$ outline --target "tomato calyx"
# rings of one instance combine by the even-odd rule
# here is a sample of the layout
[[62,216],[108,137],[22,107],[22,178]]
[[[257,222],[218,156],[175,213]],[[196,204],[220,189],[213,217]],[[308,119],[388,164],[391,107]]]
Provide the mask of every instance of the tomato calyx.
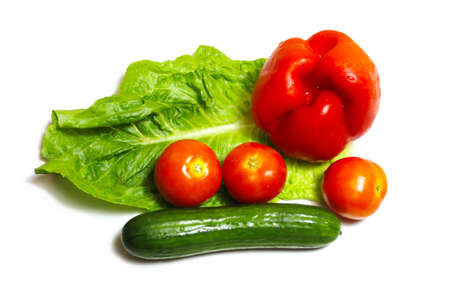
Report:
[[255,154],[247,158],[246,162],[244,162],[244,167],[249,170],[256,171],[260,168],[262,164],[261,159],[257,156],[259,155]]
[[379,194],[381,190],[381,189],[380,185],[376,185],[375,189],[377,194]]
[[190,156],[187,160],[187,164],[183,167],[183,171],[188,177],[199,178],[206,177],[208,174],[208,166],[206,162],[200,157]]

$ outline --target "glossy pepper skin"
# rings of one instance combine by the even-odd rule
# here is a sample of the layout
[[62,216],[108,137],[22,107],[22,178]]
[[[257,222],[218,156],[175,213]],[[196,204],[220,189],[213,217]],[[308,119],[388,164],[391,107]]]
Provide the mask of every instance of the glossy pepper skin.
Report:
[[363,135],[370,127],[378,111],[380,95],[379,75],[374,64],[367,54],[348,36],[340,32],[327,30],[315,34],[307,40],[292,38],[280,43],[264,65],[254,89],[252,101],[252,116],[257,125],[269,134],[274,145],[289,156],[310,161],[318,161],[329,160],[341,152],[347,144]]

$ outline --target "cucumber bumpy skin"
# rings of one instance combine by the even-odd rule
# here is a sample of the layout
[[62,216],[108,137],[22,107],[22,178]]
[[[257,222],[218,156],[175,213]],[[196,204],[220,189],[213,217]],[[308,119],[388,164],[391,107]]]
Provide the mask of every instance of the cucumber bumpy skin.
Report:
[[164,210],[142,214],[131,219],[122,229],[122,242],[126,250],[135,257],[153,260],[178,258],[200,254],[227,250],[267,248],[319,248],[327,245],[336,239],[340,233],[340,220],[331,212],[319,207],[297,204],[255,204],[223,207],[195,208],[181,208]]

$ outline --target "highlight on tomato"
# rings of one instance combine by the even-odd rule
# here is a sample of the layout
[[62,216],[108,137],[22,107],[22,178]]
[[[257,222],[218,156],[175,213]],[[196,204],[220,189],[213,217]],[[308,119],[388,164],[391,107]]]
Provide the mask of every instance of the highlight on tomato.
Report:
[[244,203],[260,203],[269,201],[278,195],[283,189],[286,179],[287,173],[285,161],[281,155],[275,150],[268,146],[254,142],[249,142],[240,145],[233,149],[224,160],[223,167],[223,175],[224,183],[230,195],[239,202]]
[[324,199],[332,211],[348,219],[363,219],[371,215],[377,210],[385,196],[387,191],[387,181],[386,176],[382,168],[377,164],[369,160],[356,157],[348,157],[339,160],[330,165],[324,174],[322,186],[322,191]]
[[156,164],[154,174],[154,178],[157,188],[165,199],[174,205],[184,207],[191,207],[200,205],[215,194],[219,189],[221,184],[222,174],[220,163],[214,151],[207,145],[197,140],[185,139],[173,143],[166,148],[159,158]]

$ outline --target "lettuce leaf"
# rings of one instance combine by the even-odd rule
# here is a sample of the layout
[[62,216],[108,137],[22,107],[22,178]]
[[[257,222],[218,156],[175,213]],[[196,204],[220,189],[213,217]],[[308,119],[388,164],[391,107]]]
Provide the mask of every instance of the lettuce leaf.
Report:
[[[244,142],[251,141],[269,144],[268,136],[251,121],[250,101],[253,88],[265,60],[243,61],[232,60],[213,47],[200,46],[193,55],[184,55],[172,61],[158,62],[145,60],[133,63],[127,69],[118,94],[100,99],[87,109],[53,111],[52,116],[53,123],[48,126],[44,137],[41,155],[47,162],[34,171],[38,174],[55,173],[67,178],[81,190],[95,197],[109,202],[152,210],[156,210],[170,206],[161,197],[154,184],[152,174],[153,168],[161,152],[171,143],[180,139],[191,138],[203,141],[215,151],[221,162],[232,148]],[[320,200],[320,181],[324,171],[330,163],[311,164],[286,157],[288,176],[285,188],[278,198]],[[214,197],[205,202],[204,206],[218,206],[233,203],[223,187]]]

